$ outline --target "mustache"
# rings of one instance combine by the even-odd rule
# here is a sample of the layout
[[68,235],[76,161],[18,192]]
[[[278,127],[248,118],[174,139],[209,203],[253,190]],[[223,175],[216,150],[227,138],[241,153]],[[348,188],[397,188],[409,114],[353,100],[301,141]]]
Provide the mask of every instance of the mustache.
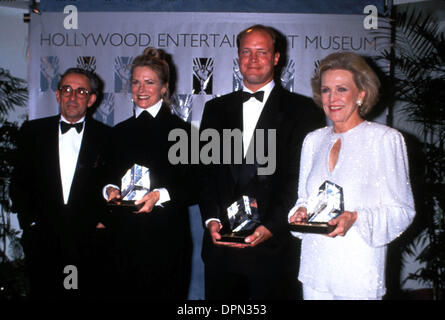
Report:
[[68,107],[72,106],[77,107],[79,107],[79,104],[76,102],[67,102],[65,105]]

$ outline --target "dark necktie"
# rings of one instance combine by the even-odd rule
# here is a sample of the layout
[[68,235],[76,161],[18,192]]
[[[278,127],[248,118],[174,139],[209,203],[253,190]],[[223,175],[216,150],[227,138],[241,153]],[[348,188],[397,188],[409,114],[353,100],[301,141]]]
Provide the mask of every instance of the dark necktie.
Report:
[[63,121],[60,122],[61,130],[62,134],[65,134],[69,130],[74,127],[79,134],[81,132],[83,128],[83,124],[84,122],[77,123],[73,124],[71,123],[67,123]]
[[258,101],[262,102],[264,97],[264,91],[258,91],[254,93],[251,93],[244,91],[243,90],[242,95],[243,103],[247,101],[252,97],[256,98]]

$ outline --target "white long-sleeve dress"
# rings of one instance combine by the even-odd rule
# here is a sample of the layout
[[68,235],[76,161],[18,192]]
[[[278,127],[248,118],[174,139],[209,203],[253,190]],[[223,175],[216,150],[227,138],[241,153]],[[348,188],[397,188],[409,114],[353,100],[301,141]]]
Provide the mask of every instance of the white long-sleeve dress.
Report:
[[[401,234],[411,223],[415,214],[413,198],[409,178],[406,148],[403,137],[398,131],[380,124],[365,121],[344,133],[334,133],[333,127],[325,127],[309,133],[304,141],[302,149],[298,197],[295,207],[289,213],[290,217],[298,207],[305,206],[309,196],[317,192],[322,183],[328,180],[343,187],[345,211],[354,211],[358,213],[356,221],[343,238],[339,236],[331,238],[324,235],[304,233],[297,235],[302,238],[301,259],[299,279],[304,285],[320,292],[326,292],[334,295],[361,299],[382,297],[386,293],[385,280],[385,266],[387,245]],[[331,148],[337,139],[341,139],[341,146],[337,162],[331,173],[329,169],[329,156]]]

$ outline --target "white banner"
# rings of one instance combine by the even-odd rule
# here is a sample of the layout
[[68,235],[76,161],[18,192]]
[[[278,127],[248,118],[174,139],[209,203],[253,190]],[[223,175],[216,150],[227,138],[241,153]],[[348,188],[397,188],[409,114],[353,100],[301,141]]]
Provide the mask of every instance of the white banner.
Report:
[[129,65],[134,57],[142,53],[144,47],[153,46],[162,49],[171,56],[176,82],[172,98],[176,106],[188,105],[191,109],[190,120],[197,124],[201,120],[203,104],[209,99],[239,89],[241,80],[237,67],[236,35],[246,27],[258,23],[272,26],[286,36],[288,43],[287,61],[281,76],[283,87],[306,96],[311,96],[310,79],[314,70],[314,62],[335,51],[350,51],[369,56],[376,56],[380,45],[375,37],[362,25],[366,15],[275,14],[241,13],[125,13],[109,12],[105,13],[81,12],[78,16],[77,29],[65,30],[67,15],[59,13],[47,13],[32,16],[30,35],[30,69],[29,79],[30,101],[30,119],[58,114],[58,107],[54,95],[60,75],[67,68],[77,66],[94,70],[105,81],[104,98],[94,117],[112,126],[132,115],[131,97],[129,91]]

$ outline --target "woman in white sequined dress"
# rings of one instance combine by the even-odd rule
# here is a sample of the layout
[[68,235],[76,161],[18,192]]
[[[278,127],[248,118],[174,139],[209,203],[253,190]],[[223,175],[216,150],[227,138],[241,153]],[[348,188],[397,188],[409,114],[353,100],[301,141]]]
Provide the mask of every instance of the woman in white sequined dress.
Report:
[[299,222],[307,217],[307,199],[316,193],[324,181],[328,180],[343,187],[345,212],[328,223],[337,226],[329,235],[292,233],[302,239],[301,262],[298,279],[303,283],[303,297],[310,300],[353,299],[381,299],[385,292],[385,266],[387,245],[401,234],[412,222],[415,212],[408,172],[408,165],[406,147],[402,135],[392,128],[376,123],[366,121],[362,118],[377,102],[380,83],[377,77],[365,60],[356,54],[343,52],[329,55],[321,63],[312,81],[315,102],[320,105],[333,124],[309,133],[305,139],[302,150],[298,194],[298,199],[293,209],[289,213],[289,222]]

